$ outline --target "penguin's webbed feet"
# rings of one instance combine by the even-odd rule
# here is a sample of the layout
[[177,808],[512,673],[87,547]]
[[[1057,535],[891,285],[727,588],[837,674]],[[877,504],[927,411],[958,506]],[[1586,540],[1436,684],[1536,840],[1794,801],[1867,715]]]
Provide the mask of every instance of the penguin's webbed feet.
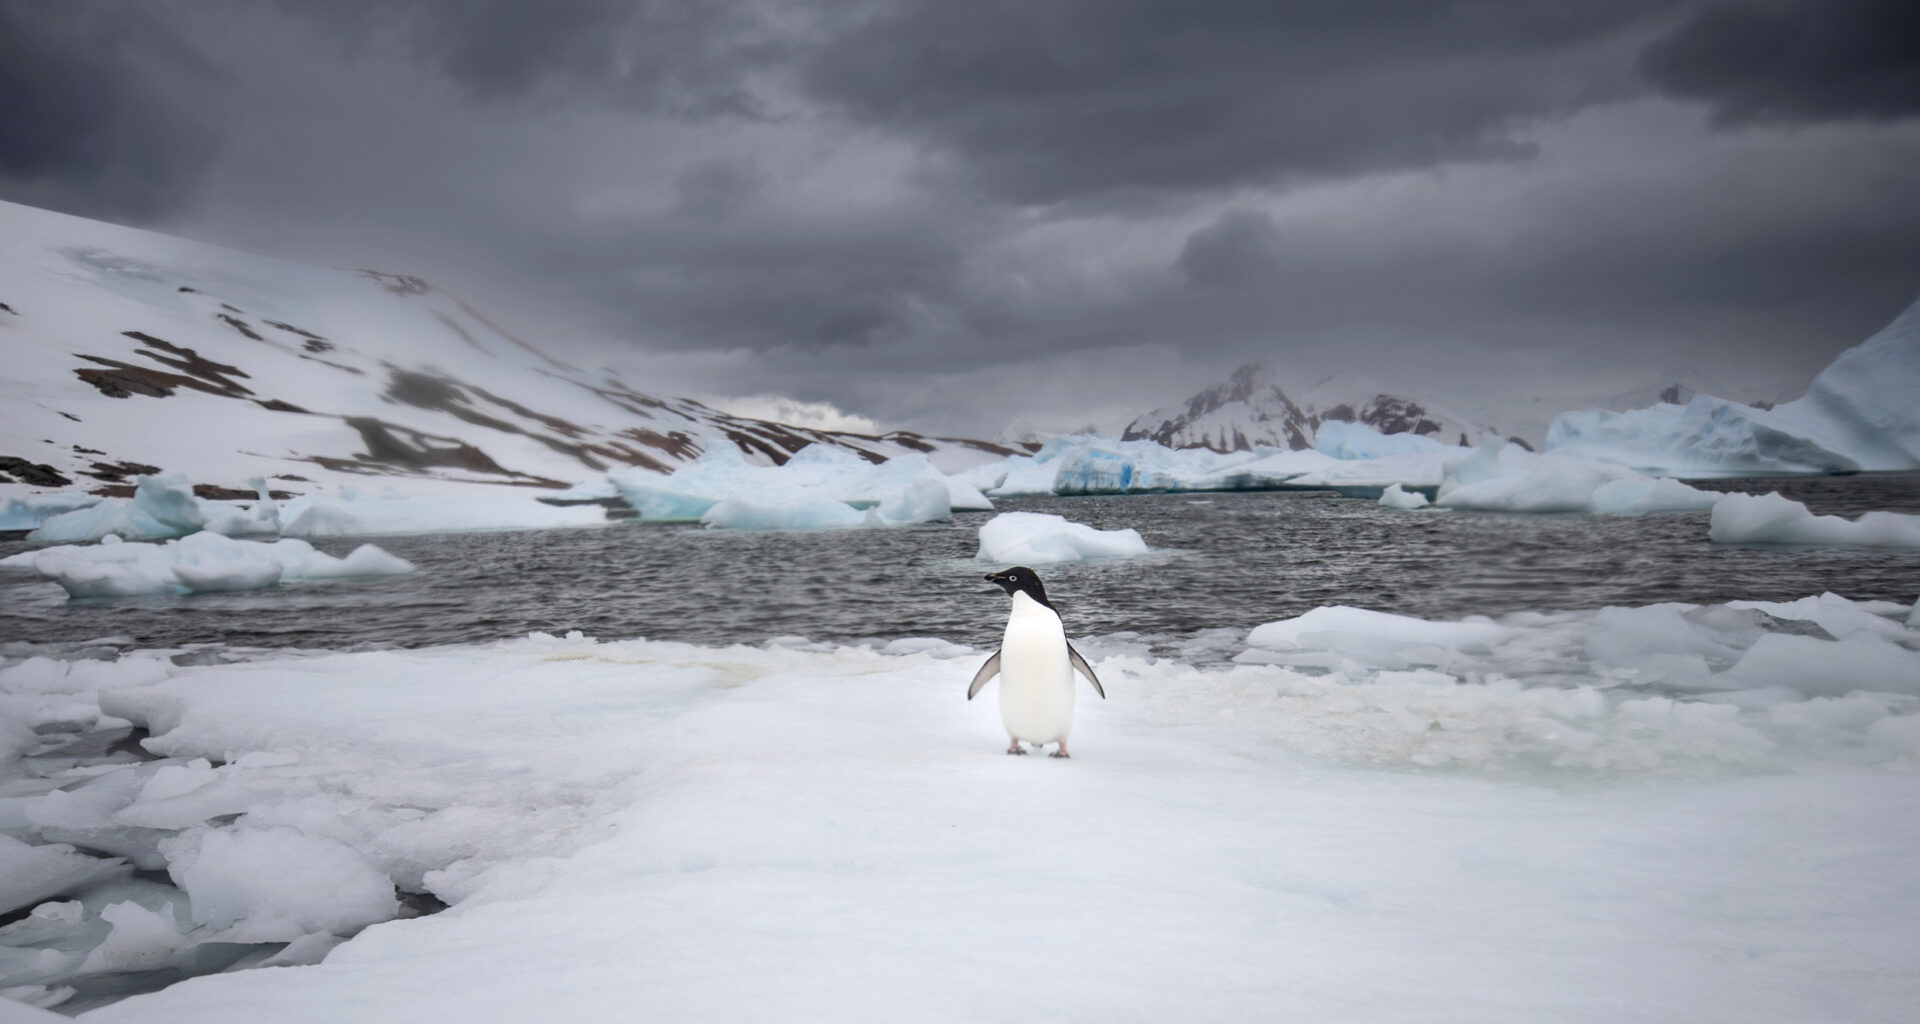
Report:
[[1006,753],[1010,755],[1019,755],[1023,756],[1028,753],[1021,745],[1019,739],[1012,739]]
[[1060,742],[1056,750],[1048,756],[1055,758],[1067,759],[1071,756],[1068,752],[1064,742]]

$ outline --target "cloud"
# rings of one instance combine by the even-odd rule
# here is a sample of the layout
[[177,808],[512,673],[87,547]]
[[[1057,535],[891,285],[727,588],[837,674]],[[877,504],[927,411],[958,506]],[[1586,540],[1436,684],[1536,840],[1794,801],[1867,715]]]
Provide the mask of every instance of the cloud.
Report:
[[1117,193],[1208,190],[1460,161],[1521,158],[1531,152],[1515,128],[1640,89],[1611,50],[1667,0],[1541,4],[1521,1],[1375,0],[1309,5],[1230,0],[1169,4],[1138,0],[1004,0],[963,4],[927,0],[881,6],[876,16],[837,33],[807,57],[801,79],[809,94],[858,121],[920,140],[946,169],[1013,203],[1052,203]]
[[1786,123],[1857,120],[1882,121],[1920,116],[1920,5],[1908,0],[1717,0],[1700,7],[1670,35],[1647,46],[1638,65],[1649,81],[1674,98],[1709,104],[1717,123],[1730,126],[1767,122]]
[[351,51],[394,50],[435,69],[472,99],[484,102],[532,100],[567,103],[598,102],[621,108],[695,119],[760,115],[762,103],[752,82],[758,70],[778,61],[786,45],[757,4],[700,2],[689,0],[460,0],[330,0],[319,4],[288,0],[286,9],[325,31]]
[[1280,233],[1270,214],[1260,210],[1233,208],[1222,213],[1215,221],[1189,235],[1175,263],[1189,285],[1200,288],[1245,288],[1259,286],[1273,274],[1281,245]]
[[182,84],[201,84],[217,78],[178,37],[174,27],[140,9],[109,8],[84,0],[50,4],[21,0],[0,0],[0,190],[17,200],[99,217],[144,220],[171,214],[193,202],[218,144],[209,122],[218,112],[197,109],[178,95]]

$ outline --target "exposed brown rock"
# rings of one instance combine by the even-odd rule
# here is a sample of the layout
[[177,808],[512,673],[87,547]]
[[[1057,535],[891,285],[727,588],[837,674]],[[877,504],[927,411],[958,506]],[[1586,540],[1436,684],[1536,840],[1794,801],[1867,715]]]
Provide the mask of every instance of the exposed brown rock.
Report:
[[[219,315],[218,319],[226,323],[245,336],[256,341],[266,341],[261,335],[254,331],[242,321],[233,316],[224,313]],[[231,309],[234,307],[225,307]]]
[[73,482],[61,474],[52,466],[33,462],[16,456],[0,456],[0,482],[19,482],[35,486],[57,487],[68,486]]

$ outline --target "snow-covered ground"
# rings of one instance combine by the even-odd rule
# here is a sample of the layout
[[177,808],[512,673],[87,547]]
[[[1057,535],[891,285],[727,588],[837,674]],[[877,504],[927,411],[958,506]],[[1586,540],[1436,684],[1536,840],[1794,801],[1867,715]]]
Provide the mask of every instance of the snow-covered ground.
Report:
[[[279,956],[316,965],[203,976],[87,1014],[90,1022],[679,1019],[982,1020],[1031,1014],[1125,1020],[1902,1021],[1920,997],[1920,640],[1909,607],[1827,597],[1788,604],[1630,608],[1431,623],[1336,607],[1255,629],[1238,666],[1218,671],[1144,658],[1125,642],[1080,639],[1113,699],[1081,708],[1072,761],[1005,757],[996,715],[962,697],[983,652],[935,639],[901,639],[879,650],[784,641],[728,648],[546,636],[469,647],[263,657],[238,664],[177,665],[157,651],[108,662],[28,660],[0,672],[7,716],[24,726],[96,727],[102,710],[151,728],[146,747],[167,759],[20,781],[0,804],[0,824],[32,841],[88,844],[169,872],[185,892],[165,914],[154,886],[126,879],[13,924],[43,937],[39,969],[84,961],[105,937],[116,958],[164,964],[216,942],[298,941]],[[376,874],[453,904],[441,914],[359,926],[403,911],[365,881]],[[328,914],[310,898],[316,885],[345,893]]]

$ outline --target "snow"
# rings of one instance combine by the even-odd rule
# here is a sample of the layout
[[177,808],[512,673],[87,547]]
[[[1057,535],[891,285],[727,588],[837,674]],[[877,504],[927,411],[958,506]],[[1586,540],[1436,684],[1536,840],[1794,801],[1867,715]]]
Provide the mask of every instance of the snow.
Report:
[[756,466],[734,449],[715,449],[670,474],[638,469],[616,471],[608,477],[627,502],[649,521],[699,521],[713,529],[824,529],[887,526],[947,519],[953,509],[991,509],[991,502],[965,479],[940,473],[923,456],[904,455],[876,464],[844,450],[816,444],[802,449],[781,466]]
[[1148,549],[1140,534],[1134,529],[1102,530],[1069,521],[1060,515],[1026,512],[1007,512],[997,515],[979,528],[979,546],[976,558],[997,563],[1030,565],[1075,561],[1091,558],[1136,556],[1146,554]]
[[1879,511],[1865,513],[1854,521],[1837,516],[1813,515],[1806,505],[1773,492],[1763,495],[1729,493],[1713,504],[1709,535],[1712,542],[1732,544],[1789,544],[1885,547],[1920,547],[1920,516]]
[[1401,510],[1411,510],[1429,507],[1431,503],[1425,494],[1417,492],[1407,492],[1397,483],[1393,483],[1383,490],[1379,503],[1386,507]]
[[24,552],[0,560],[0,567],[29,569],[60,584],[73,597],[98,597],[230,591],[260,589],[285,581],[331,579],[393,575],[413,572],[413,565],[373,545],[361,545],[342,559],[331,556],[296,538],[265,542],[232,539],[209,531],[159,543],[121,542],[113,534],[92,546],[62,545]]
[[[81,923],[32,918],[40,934],[83,925],[118,937],[74,948],[149,964],[212,953],[222,935],[302,933],[299,970],[216,973],[90,1012],[93,1022],[499,1019],[560,1022],[644,1014],[670,1020],[986,1020],[1051,1005],[1066,1017],[1422,1020],[1434,1012],[1475,1021],[1733,1019],[1762,1022],[1900,1020],[1914,1005],[1920,900],[1910,851],[1920,842],[1920,656],[1906,606],[1825,596],[1769,605],[1672,605],[1439,622],[1333,607],[1253,630],[1242,664],[1212,671],[1083,645],[1114,699],[1081,707],[1073,761],[1005,758],[996,714],[962,699],[983,652],[925,639],[886,653],[864,647],[724,646],[548,637],[424,650],[275,655],[237,664],[94,669],[104,710],[147,727],[159,764],[120,764],[83,780],[101,820],[163,822],[153,846],[186,895],[80,893]],[[1804,688],[1793,671],[1688,690],[1671,686],[1658,658],[1692,658],[1722,676],[1784,641],[1824,653],[1825,677]],[[431,891],[455,905],[444,914],[376,923],[375,871],[407,891]],[[329,921],[305,887],[339,884],[355,914]],[[1908,667],[1904,685],[1858,655]],[[1836,688],[1850,663],[1871,686]]]
[[1816,377],[1803,398],[1766,410],[1706,395],[1695,395],[1685,406],[1665,403],[1625,413],[1594,409],[1566,412],[1554,421],[1547,438],[1548,449],[1563,454],[1622,464],[1658,474],[1688,476],[1730,476],[1793,473],[1819,473],[1920,468],[1920,409],[1912,397],[1920,391],[1920,303],[1916,303],[1867,341],[1844,352]]

